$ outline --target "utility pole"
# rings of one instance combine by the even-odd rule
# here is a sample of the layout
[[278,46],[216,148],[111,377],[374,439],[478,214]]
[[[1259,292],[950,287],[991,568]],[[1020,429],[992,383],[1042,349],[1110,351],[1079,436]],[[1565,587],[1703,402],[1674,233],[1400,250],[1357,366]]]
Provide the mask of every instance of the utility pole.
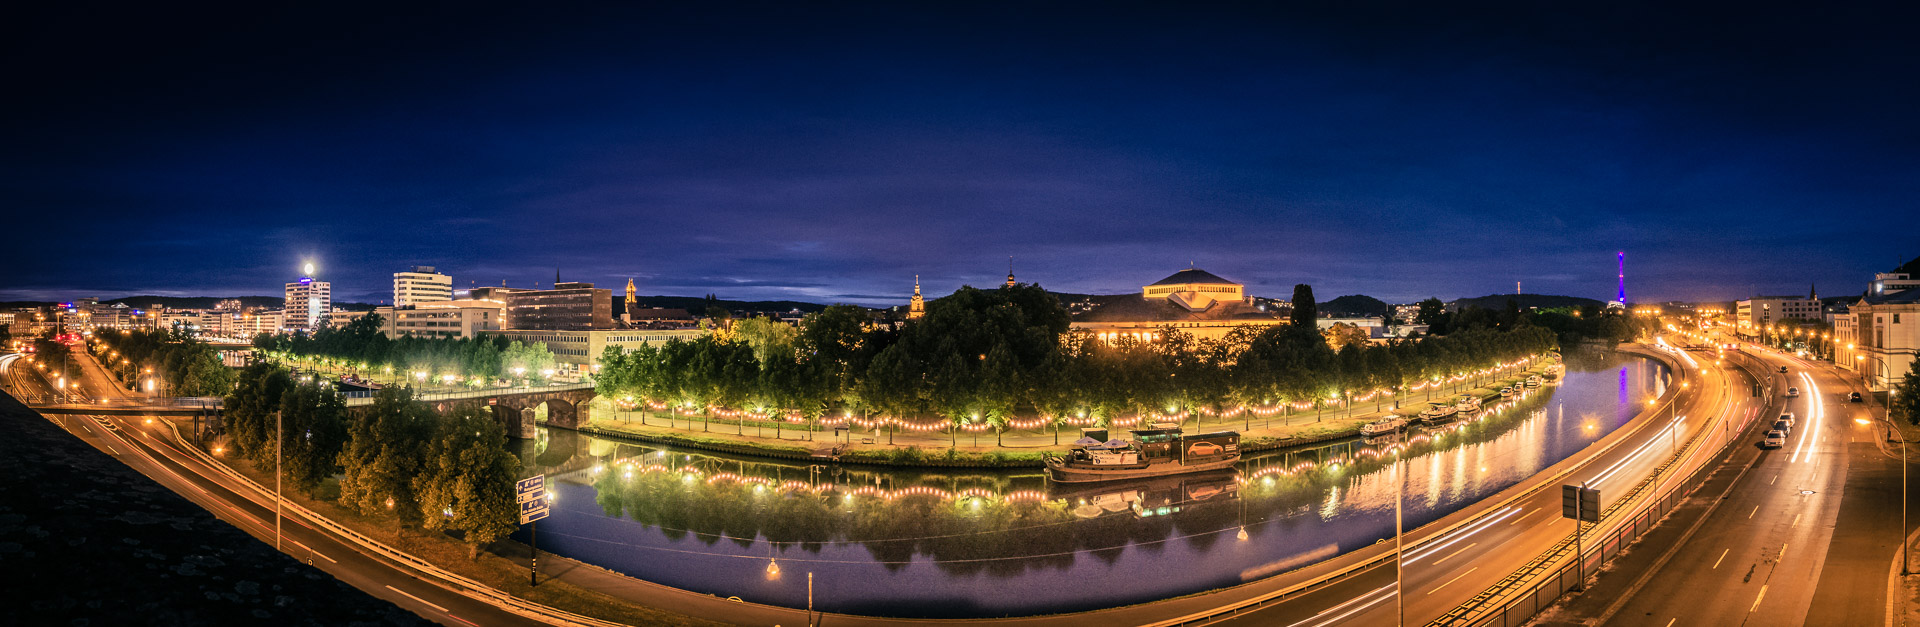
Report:
[[275,498],[275,518],[276,550],[280,550],[282,533],[281,529],[282,489],[282,458],[281,454],[283,437],[282,433],[283,423],[282,419],[283,413],[276,410],[276,466],[275,477],[276,481]]
[[1395,508],[1396,578],[1395,594],[1397,610],[1397,624],[1403,626],[1405,617],[1403,577],[1404,564],[1403,523],[1403,502],[1407,467],[1405,457],[1407,451],[1404,447],[1398,454],[1399,459],[1396,468],[1397,479]]

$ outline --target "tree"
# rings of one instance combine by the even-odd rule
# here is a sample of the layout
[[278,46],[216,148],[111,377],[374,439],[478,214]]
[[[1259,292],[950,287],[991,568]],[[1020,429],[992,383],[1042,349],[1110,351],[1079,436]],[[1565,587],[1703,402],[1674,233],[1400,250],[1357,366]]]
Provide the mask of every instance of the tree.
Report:
[[1311,286],[1306,284],[1297,284],[1294,288],[1292,303],[1291,323],[1297,328],[1317,329],[1318,311]]
[[[292,487],[310,495],[339,468],[339,461],[347,436],[345,399],[323,382],[294,385],[281,396],[279,433],[281,438],[281,446],[278,454],[286,479]],[[273,456],[272,452],[262,450],[262,456]]]
[[[350,422],[348,446],[341,452],[339,464],[343,471],[340,487],[339,503],[368,515],[380,511],[418,512],[419,506],[412,479],[426,471],[430,441],[436,433],[438,418],[425,404],[414,401],[411,388],[387,387],[374,394],[374,404]],[[406,516],[403,520],[414,521],[416,517]]]
[[1910,424],[1920,425],[1920,360],[1912,364],[1900,383],[1890,390],[1889,407],[1890,419],[1903,419]]
[[281,408],[281,398],[293,385],[291,377],[285,369],[273,364],[264,362],[252,365],[240,371],[236,387],[224,398],[223,405],[228,433],[238,453],[256,461],[273,462],[273,452],[274,414]]
[[1445,304],[1437,298],[1432,297],[1418,302],[1418,311],[1415,317],[1415,323],[1423,325],[1434,325],[1441,324],[1445,311]]
[[1351,345],[1365,345],[1369,339],[1369,334],[1366,330],[1354,325],[1346,323],[1336,323],[1322,333],[1330,347],[1336,351]]
[[414,493],[420,496],[419,511],[425,528],[460,531],[469,547],[470,557],[477,557],[478,549],[512,533],[518,522],[513,486],[520,470],[518,459],[505,450],[505,434],[500,425],[478,408],[462,407],[441,420],[428,452],[426,468],[414,480]]

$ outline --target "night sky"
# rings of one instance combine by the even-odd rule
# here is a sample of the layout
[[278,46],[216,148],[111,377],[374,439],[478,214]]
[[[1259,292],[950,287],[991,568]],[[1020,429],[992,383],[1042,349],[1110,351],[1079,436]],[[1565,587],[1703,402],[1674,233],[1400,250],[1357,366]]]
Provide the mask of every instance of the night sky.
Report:
[[1269,13],[1229,6],[949,5],[679,4],[669,7],[527,2],[396,11],[387,5],[188,9],[165,3],[13,7],[0,30],[7,63],[0,176],[6,246],[0,256],[0,300],[132,295],[275,295],[309,257],[342,301],[390,299],[390,273],[425,263],[453,275],[457,285],[549,285],[554,275],[619,288],[632,276],[643,293],[903,304],[916,272],[930,295],[1001,282],[1011,255],[1019,278],[1064,292],[1125,293],[1193,263],[1273,297],[1310,282],[1322,298],[1360,292],[1394,302],[1524,291],[1611,298],[1614,250],[1625,250],[1633,300],[1728,299],[1759,293],[1858,293],[1872,276],[1920,254],[1920,54],[1911,14],[1824,4],[1626,9],[1592,3],[1328,3]]

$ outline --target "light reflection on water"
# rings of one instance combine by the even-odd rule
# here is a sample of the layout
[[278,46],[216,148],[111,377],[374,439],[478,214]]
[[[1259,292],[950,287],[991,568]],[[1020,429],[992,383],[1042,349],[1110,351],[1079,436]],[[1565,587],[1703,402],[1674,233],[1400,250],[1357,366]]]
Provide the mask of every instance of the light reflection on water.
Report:
[[1391,537],[1396,485],[1393,446],[1407,447],[1405,518],[1412,528],[1498,491],[1564,458],[1616,428],[1665,383],[1665,370],[1649,360],[1608,352],[1570,352],[1564,383],[1543,388],[1488,418],[1410,434],[1404,443],[1349,440],[1306,449],[1251,456],[1235,474],[1175,477],[1137,484],[1062,490],[1032,471],[914,470],[777,463],[628,444],[557,430],[521,452],[530,472],[546,472],[558,497],[553,514],[541,523],[540,548],[669,586],[764,603],[804,607],[806,572],[815,573],[814,607],[829,611],[898,616],[989,617],[1093,609],[1181,595],[1265,577]]

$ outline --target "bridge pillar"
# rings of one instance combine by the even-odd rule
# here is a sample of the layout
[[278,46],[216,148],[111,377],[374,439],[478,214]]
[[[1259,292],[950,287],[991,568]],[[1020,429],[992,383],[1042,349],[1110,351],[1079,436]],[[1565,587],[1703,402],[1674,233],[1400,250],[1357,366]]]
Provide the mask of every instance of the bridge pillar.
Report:
[[533,416],[534,410],[530,408],[522,408],[502,403],[491,407],[494,418],[501,424],[507,437],[518,439],[531,439],[535,433],[535,429]]

